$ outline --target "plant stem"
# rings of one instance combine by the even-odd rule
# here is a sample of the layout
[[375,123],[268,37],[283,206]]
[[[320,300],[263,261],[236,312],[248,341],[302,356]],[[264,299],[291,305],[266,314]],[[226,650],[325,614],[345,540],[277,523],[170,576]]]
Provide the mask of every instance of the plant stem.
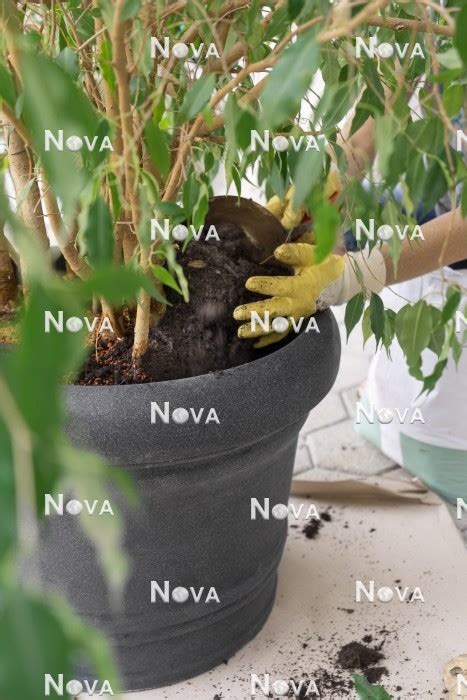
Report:
[[[122,20],[122,16],[125,0],[117,0],[114,9],[114,18],[111,35],[113,62],[117,83],[117,87],[125,169],[126,192],[130,203],[134,228],[138,230],[140,219],[139,205],[134,174],[133,154],[134,135],[132,114],[129,89],[129,76],[125,46],[125,40],[126,22]],[[150,295],[142,288],[139,293],[136,315],[133,351],[133,360],[138,360],[146,352],[148,345],[150,318]],[[140,266],[144,274],[148,275],[150,270],[148,250],[141,244]]]
[[[49,240],[46,232],[40,192],[34,170],[33,154],[14,128],[9,135],[8,152],[9,168],[15,190],[18,213],[27,228],[33,231],[35,236],[44,252],[49,250]],[[25,258],[22,255],[20,259],[23,291],[25,297],[28,292],[28,281],[29,275]]]

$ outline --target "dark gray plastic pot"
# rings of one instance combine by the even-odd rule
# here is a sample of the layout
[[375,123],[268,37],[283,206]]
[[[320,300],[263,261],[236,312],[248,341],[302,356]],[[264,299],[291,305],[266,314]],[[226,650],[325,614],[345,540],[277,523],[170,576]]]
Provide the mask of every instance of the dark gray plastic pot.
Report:
[[[287,529],[286,520],[251,519],[250,498],[269,498],[271,506],[288,501],[298,434],[309,411],[321,401],[333,385],[339,367],[340,341],[337,325],[330,310],[317,315],[320,332],[302,333],[286,346],[257,361],[225,371],[175,381],[127,386],[93,387],[70,386],[66,389],[70,436],[75,444],[89,448],[128,471],[135,481],[141,502],[135,511],[124,506],[126,532],[124,546],[131,568],[121,611],[111,612],[105,583],[91,547],[72,514],[46,518],[41,561],[45,579],[64,593],[83,619],[104,631],[112,641],[126,690],[139,690],[164,686],[200,674],[229,658],[258,633],[267,619],[274,601],[278,566],[283,552]],[[151,602],[151,584],[155,580],[162,586],[169,580],[171,592],[175,587],[206,587],[201,602]],[[171,412],[178,407],[206,408],[201,423],[151,422],[151,404],[156,400],[162,409],[167,401]],[[208,588],[214,587],[220,602],[204,602]],[[221,423],[203,421],[212,406]]]

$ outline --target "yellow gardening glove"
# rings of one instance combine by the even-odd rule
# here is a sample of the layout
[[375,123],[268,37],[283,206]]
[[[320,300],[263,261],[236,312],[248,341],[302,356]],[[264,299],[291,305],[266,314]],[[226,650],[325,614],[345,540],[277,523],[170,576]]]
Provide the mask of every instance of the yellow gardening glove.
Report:
[[292,208],[292,203],[295,187],[292,185],[287,192],[283,201],[277,195],[268,200],[266,207],[273,215],[280,220],[283,227],[287,230],[291,230],[301,222],[305,211],[304,207],[300,207],[297,211]]
[[[305,208],[301,207],[297,210],[293,209],[292,204],[295,188],[293,184],[287,192],[283,201],[278,196],[274,196],[267,201],[266,208],[281,221],[281,223],[286,230],[290,230],[301,223],[305,212]],[[335,169],[331,168],[328,174],[325,185],[324,192],[325,198],[333,202],[340,193],[342,188],[339,176]]]
[[[240,326],[237,333],[240,338],[262,337],[254,346],[258,348],[280,341],[288,334],[291,328],[291,318],[298,322],[300,318],[307,318],[316,311],[316,302],[322,290],[344,274],[345,257],[331,255],[319,264],[315,264],[315,247],[307,243],[283,243],[275,250],[274,255],[279,262],[292,266],[295,274],[291,276],[264,276],[250,277],[246,283],[246,288],[251,291],[270,296],[271,298],[239,306],[234,311],[234,319],[242,321],[251,321]],[[267,332],[257,322],[255,330],[252,329],[251,318],[252,312],[256,312],[262,320],[266,322],[265,312],[269,311],[270,325],[275,317],[285,317],[288,322],[288,328],[280,332]]]

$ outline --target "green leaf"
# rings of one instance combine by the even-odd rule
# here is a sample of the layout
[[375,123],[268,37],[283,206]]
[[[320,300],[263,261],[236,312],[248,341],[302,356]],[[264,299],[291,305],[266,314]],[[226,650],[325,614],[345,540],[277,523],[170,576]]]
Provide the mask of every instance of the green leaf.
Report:
[[141,0],[126,0],[122,10],[121,21],[125,21],[129,19],[137,14],[140,8]]
[[467,5],[463,4],[462,8],[456,18],[456,31],[454,39],[454,44],[458,51],[465,66],[467,66],[467,46],[466,42],[467,30]]
[[251,0],[246,16],[246,35],[249,47],[254,48],[262,41],[262,32],[260,23],[261,17],[261,6],[259,0]]
[[394,338],[395,332],[395,322],[396,314],[393,310],[389,309],[385,309],[385,323],[382,341],[389,355],[389,350]]
[[448,190],[448,182],[446,178],[446,170],[437,159],[429,159],[428,164],[423,181],[423,193],[421,210],[424,214],[429,212],[435,206]]
[[433,323],[433,320],[429,306],[423,299],[412,305],[406,305],[397,313],[395,325],[396,335],[400,345],[406,357],[409,366],[416,365],[420,357],[422,352],[429,345]]
[[377,114],[383,112],[383,108],[381,100],[378,95],[371,88],[366,88],[356,108],[350,131],[350,137],[364,125],[368,118],[373,117]]
[[448,361],[446,358],[442,360],[438,361],[431,375],[424,378],[423,391],[431,392],[435,387],[437,383],[442,375],[447,365]]
[[169,270],[175,274],[181,289],[182,294],[185,302],[189,302],[189,292],[188,283],[185,276],[182,266],[177,262],[175,248],[172,244],[165,247],[164,251],[168,264]]
[[136,296],[141,288],[145,289],[150,295],[158,301],[165,304],[167,301],[141,271],[119,266],[111,266],[109,267],[101,267],[95,271],[85,282],[78,283],[75,293],[89,299],[94,295],[103,297],[108,301],[116,305],[120,305],[125,301],[134,300]]
[[339,215],[335,207],[329,202],[323,201],[313,212],[313,228],[316,240],[315,255],[315,263],[317,264],[323,261],[332,251],[336,243],[338,228],[340,221]]
[[98,62],[104,79],[109,86],[112,92],[116,94],[116,80],[112,62],[112,50],[110,41],[104,39],[100,46],[100,51],[98,55]]
[[[37,53],[24,52],[22,56],[24,87],[24,106],[23,115],[35,147],[43,162],[49,182],[57,195],[61,198],[66,215],[74,210],[76,201],[89,177],[89,173],[79,165],[79,157],[65,148],[61,152],[52,143],[47,151],[45,147],[45,132],[49,129],[58,140],[59,131],[63,130],[63,141],[72,136],[86,137],[91,141],[97,132],[99,123],[97,116],[89,99],[66,72],[49,58]],[[43,85],[48,85],[45,91]]]
[[365,298],[363,293],[358,293],[347,303],[345,311],[345,325],[348,339],[352,331],[360,320],[363,314],[365,302]]
[[463,70],[463,65],[460,53],[456,48],[450,46],[445,52],[437,54],[438,62],[439,60],[440,65],[449,70],[456,71]]
[[200,186],[199,181],[195,179],[193,171],[188,175],[183,185],[183,207],[184,211],[181,211],[181,216],[176,223],[180,223],[186,219],[185,211],[189,213],[193,210],[199,198]]
[[209,173],[212,169],[214,166],[216,162],[214,155],[212,151],[206,151],[204,155],[204,173]]
[[288,9],[288,13],[290,21],[296,20],[294,19],[299,16],[303,9],[305,4],[305,0],[289,0],[287,5]]
[[461,85],[449,85],[444,92],[442,97],[442,101],[449,117],[452,118],[458,114],[462,108],[464,100],[465,86]]
[[67,74],[74,79],[74,80],[78,78],[80,72],[80,68],[77,54],[72,50],[68,47],[65,47],[58,55],[56,59],[57,63],[62,67]]
[[227,140],[229,147],[234,154],[238,148],[245,150],[250,146],[251,136],[251,132],[257,128],[256,118],[253,113],[248,110],[242,108],[237,102],[235,95],[231,93],[227,100],[224,114],[225,120],[224,125]]
[[[338,84],[326,86],[326,89],[316,111],[315,119],[320,118],[322,113],[322,131],[327,132],[338,124],[346,115],[349,111],[351,105],[355,98],[354,93],[354,86],[346,84],[340,85]],[[324,109],[320,109],[322,104]]]
[[[35,434],[41,435],[43,444],[46,439],[55,439],[56,428],[62,421],[63,411],[58,395],[58,384],[66,374],[75,372],[85,353],[84,342],[85,330],[75,333],[61,333],[53,329],[46,333],[45,320],[47,311],[56,319],[63,313],[63,320],[72,317],[82,317],[84,313],[84,303],[75,292],[75,285],[67,285],[50,274],[50,279],[43,285],[36,282],[32,285],[27,305],[24,310],[20,327],[20,341],[8,357],[6,363],[8,383],[24,420]],[[36,399],[41,396],[47,396],[47,411],[43,410],[42,402]]]
[[203,183],[200,188],[197,201],[192,211],[191,218],[192,223],[197,230],[204,222],[209,206],[209,194],[207,186]]
[[461,292],[455,287],[450,287],[448,291],[447,298],[441,313],[441,322],[445,324],[453,317],[461,301]]
[[102,197],[98,196],[91,204],[88,210],[84,212],[84,223],[83,228],[80,234],[84,243],[84,249],[82,253],[87,256],[89,262],[92,267],[98,267],[111,263],[113,252],[113,224],[109,209]]
[[164,285],[169,287],[173,289],[182,295],[182,291],[179,285],[167,269],[162,266],[158,265],[152,265],[151,269],[155,277],[159,279]]
[[157,210],[162,217],[169,218],[172,226],[182,222],[187,219],[187,215],[183,209],[180,206],[173,202],[167,201],[160,201],[157,206]]
[[308,89],[319,66],[319,47],[312,32],[306,32],[284,52],[268,77],[261,100],[262,110],[262,120],[264,127],[272,129],[285,122],[296,115],[300,107],[301,101]]
[[450,345],[452,351],[452,355],[454,360],[457,367],[462,354],[463,349],[462,345],[459,341],[455,333],[452,333]]
[[1,416],[2,412],[0,408],[0,462],[2,465],[0,472],[0,560],[4,561],[6,553],[13,548],[17,546],[16,540],[17,536],[16,525],[16,509],[14,467],[14,462],[13,451],[10,436],[6,426]]
[[227,143],[231,153],[236,153],[238,146],[235,126],[238,110],[235,94],[230,93],[227,99],[224,112],[224,127]]
[[439,155],[444,148],[444,128],[441,119],[433,118],[422,119],[412,122],[407,129],[407,135],[422,152],[434,155]]
[[16,92],[12,78],[10,73],[3,63],[0,63],[0,98],[6,102],[13,110],[16,102]]
[[[86,656],[100,681],[108,680],[114,693],[119,691],[117,675],[106,640],[101,634],[83,624],[62,601],[43,594],[36,596],[17,588],[3,592],[0,607],[0,626],[2,630],[0,637],[0,697],[25,700],[35,700],[43,695],[45,675],[49,674],[56,679],[61,674],[68,680],[74,677],[74,665],[79,657]],[[18,659],[23,660],[24,666],[19,674]]]
[[[73,656],[76,652],[74,645],[70,645],[64,630],[45,602],[28,597],[19,590],[6,596],[0,608],[0,623],[2,631],[0,638],[0,697],[5,698],[20,698],[24,700],[38,700],[39,689],[43,690],[45,673],[57,676],[63,673],[65,678],[73,678]],[[17,672],[18,659],[22,659],[26,662],[21,674]]]
[[354,674],[353,678],[355,685],[355,689],[360,699],[361,700],[391,700],[391,697],[382,686],[372,685],[363,675]]
[[323,174],[322,157],[320,152],[314,149],[302,151],[299,155],[295,165],[290,162],[290,167],[295,187],[293,199],[293,206],[296,208],[300,207],[310,194],[314,186]]
[[[83,510],[79,518],[80,526],[95,548],[97,559],[104,573],[115,603],[120,603],[128,573],[128,563],[120,547],[124,533],[124,525],[121,512],[115,501],[111,499],[112,514],[99,517],[99,524],[97,528],[95,521]],[[65,445],[60,445],[60,459],[62,464],[66,465],[65,476],[63,487],[64,491],[72,493],[74,497],[81,501],[88,500],[97,500],[103,504],[109,497],[108,482],[113,481],[113,468],[108,467],[97,455]]]
[[371,328],[375,336],[377,344],[383,338],[385,327],[385,314],[384,305],[380,297],[376,294],[372,293],[370,301],[370,316]]
[[433,306],[430,307],[432,318],[432,323],[433,329],[428,348],[438,356],[440,356],[444,346],[446,334],[446,329],[444,324],[442,324],[442,312],[437,308]]
[[164,133],[154,121],[149,121],[145,127],[145,134],[148,151],[151,159],[154,165],[165,179],[170,171],[170,156],[166,138]]
[[215,76],[211,74],[204,75],[192,85],[186,94],[180,109],[178,117],[178,123],[181,124],[192,119],[201,112],[210,100],[215,84]]
[[288,14],[288,9],[285,4],[276,9],[273,14],[271,21],[269,22],[265,33],[263,37],[263,41],[269,41],[281,35],[289,29],[290,22]]
[[364,348],[366,343],[372,334],[371,323],[371,311],[370,306],[367,306],[363,315],[362,324],[363,344]]
[[[322,54],[322,59],[321,70],[324,81],[326,85],[326,88],[335,86],[339,80],[340,67],[337,53],[331,46],[327,49],[323,49]],[[348,89],[348,84],[343,85]]]

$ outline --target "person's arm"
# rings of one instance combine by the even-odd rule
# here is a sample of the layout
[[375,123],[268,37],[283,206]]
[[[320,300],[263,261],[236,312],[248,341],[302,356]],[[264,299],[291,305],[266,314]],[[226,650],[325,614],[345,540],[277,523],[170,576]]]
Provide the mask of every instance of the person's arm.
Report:
[[[237,307],[234,312],[234,319],[251,322],[242,324],[237,333],[244,338],[261,337],[255,347],[262,347],[282,339],[290,330],[286,317],[300,318],[309,316],[317,310],[346,303],[358,293],[380,293],[384,287],[423,275],[444,266],[467,258],[467,218],[462,218],[461,210],[455,209],[421,226],[423,238],[416,242],[408,240],[403,242],[396,275],[387,244],[345,255],[331,255],[319,264],[315,264],[315,246],[303,242],[282,244],[274,251],[275,259],[294,268],[294,276],[274,276],[252,277],[247,280],[246,287],[251,291],[265,295],[270,298]],[[285,330],[270,332],[251,326],[252,313],[264,314],[267,310],[273,317],[284,316],[287,326]]]
[[384,287],[418,277],[450,264],[467,258],[467,218],[463,218],[460,209],[456,209],[432,220],[421,226],[423,238],[416,241],[404,240],[397,268],[396,274],[388,245],[373,248],[371,252],[367,250],[346,254],[344,267],[340,276],[322,289],[317,302],[318,308],[344,304],[361,291],[379,293]]
[[[370,117],[363,125],[352,137],[348,137],[352,121],[351,117],[348,119],[337,139],[337,144],[342,148],[346,155],[348,163],[347,175],[350,177],[364,178],[374,161],[376,153],[375,146],[375,123],[374,119]],[[334,161],[334,152],[329,148],[329,153]]]
[[[337,144],[342,148],[346,155],[348,163],[347,177],[356,177],[361,180],[365,177],[372,166],[376,156],[375,139],[375,120],[371,117],[351,136],[349,136],[350,131],[355,112],[356,106],[354,106],[347,118],[338,135],[337,140]],[[385,108],[385,112],[391,111],[394,98],[393,94],[387,86],[383,84]],[[334,150],[329,146],[328,153],[333,161],[336,162]]]
[[396,283],[406,281],[467,258],[467,219],[463,217],[459,208],[433,219],[420,227],[424,238],[416,241],[404,240],[396,276],[387,244],[383,246],[382,251],[385,261],[387,286]]

